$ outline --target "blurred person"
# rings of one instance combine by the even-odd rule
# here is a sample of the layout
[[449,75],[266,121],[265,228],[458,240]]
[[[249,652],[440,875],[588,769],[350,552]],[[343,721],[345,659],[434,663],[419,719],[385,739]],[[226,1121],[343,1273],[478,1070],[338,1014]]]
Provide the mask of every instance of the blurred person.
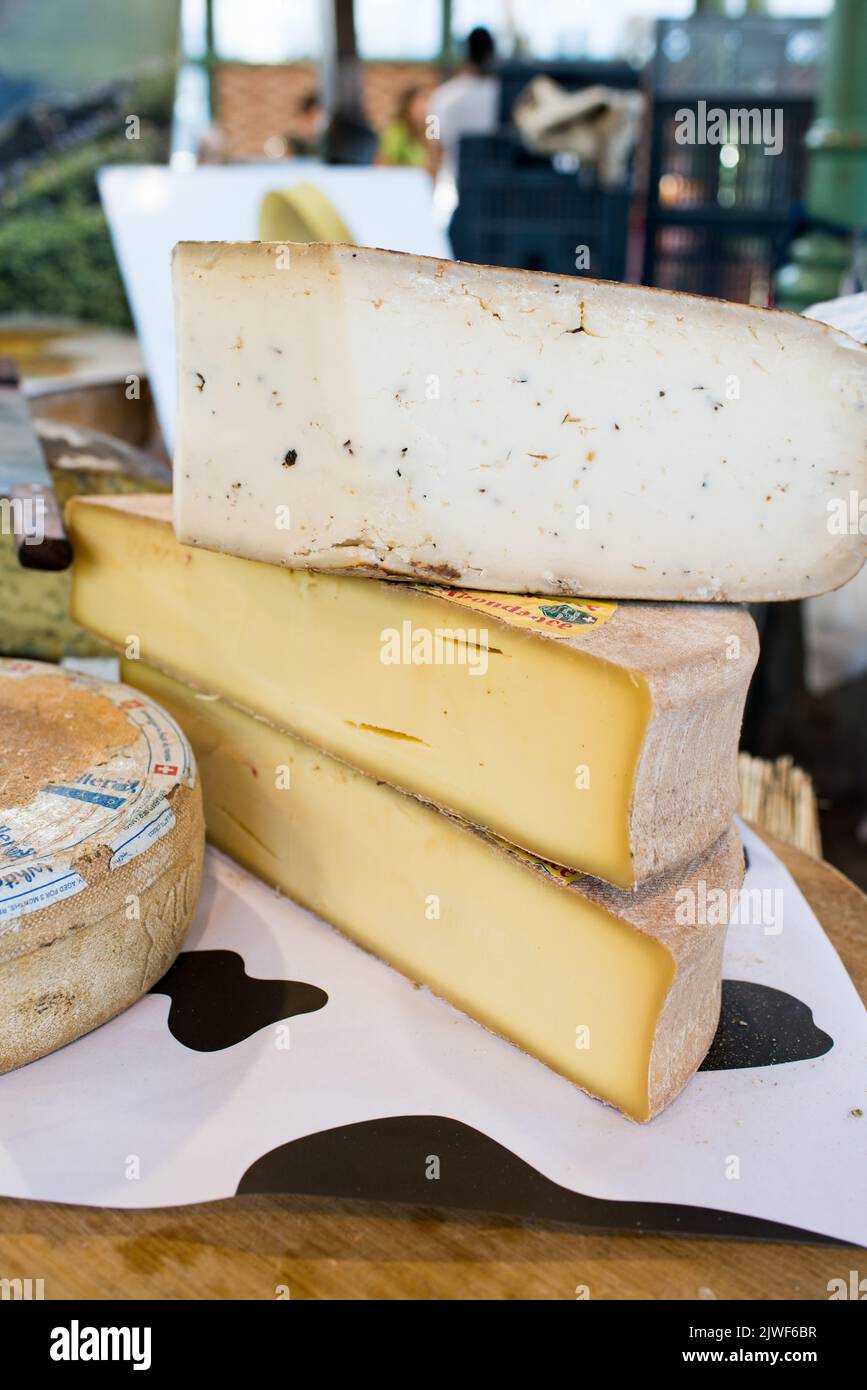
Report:
[[467,40],[466,61],[456,75],[433,91],[429,101],[429,114],[434,118],[432,134],[439,142],[439,165],[435,201],[442,215],[447,217],[457,204],[457,166],[459,140],[465,134],[484,134],[492,132],[497,127],[500,87],[499,79],[492,72],[496,54],[494,39],[487,28],[478,27],[472,30]]
[[428,90],[419,84],[407,88],[401,95],[395,115],[384,128],[380,136],[376,162],[381,165],[432,168],[431,142],[427,138]]
[[316,158],[320,156],[324,124],[324,111],[319,93],[315,90],[307,93],[300,99],[296,107],[295,122],[292,131],[287,135],[288,153],[296,157],[311,157]]

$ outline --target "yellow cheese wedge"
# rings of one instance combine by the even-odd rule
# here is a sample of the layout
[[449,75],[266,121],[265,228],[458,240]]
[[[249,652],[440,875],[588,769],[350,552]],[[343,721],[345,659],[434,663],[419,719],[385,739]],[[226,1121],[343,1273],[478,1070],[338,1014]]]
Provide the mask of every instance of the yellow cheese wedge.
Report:
[[737,805],[736,751],[744,699],[758,649],[754,624],[744,609],[715,606],[600,604],[432,589],[282,568],[178,544],[171,528],[169,498],[75,499],[67,515],[75,550],[72,606],[76,620],[105,639],[188,682],[214,692],[329,751],[367,773],[422,797],[545,858],[627,887],[694,857],[723,834]]
[[718,1021],[725,914],[709,913],[707,924],[678,922],[716,890],[732,895],[742,883],[743,855],[734,828],[682,876],[674,874],[635,893],[624,893],[537,860],[367,776],[220,700],[195,691],[138,661],[123,662],[123,677],[172,712],[192,743],[202,778],[207,832],[213,842],[257,875],[325,918],[364,946],[582,1087],[637,1120],[648,1120],[675,1097],[706,1055]]

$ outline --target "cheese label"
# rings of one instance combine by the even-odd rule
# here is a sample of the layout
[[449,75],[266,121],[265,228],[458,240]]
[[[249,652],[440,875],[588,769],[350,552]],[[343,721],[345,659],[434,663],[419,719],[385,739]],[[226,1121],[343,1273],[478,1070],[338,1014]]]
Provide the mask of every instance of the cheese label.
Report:
[[546,636],[571,640],[607,622],[616,610],[617,604],[608,601],[551,595],[532,596],[418,585],[414,586],[421,591],[480,613],[485,613],[514,627],[544,632]]
[[121,711],[129,727],[129,743],[92,766],[83,767],[73,775],[43,782],[36,794],[21,804],[0,805],[0,929],[15,928],[17,919],[84,890],[88,882],[75,866],[87,850],[108,847],[110,871],[129,863],[175,827],[175,817],[166,796],[177,784],[195,785],[195,762],[187,739],[172,717],[152,701],[124,685],[100,682],[34,661],[0,661],[0,715],[4,707],[3,682],[46,676],[65,682],[73,690],[96,692]]
[[483,831],[485,838],[534,869],[547,875],[564,885],[569,886],[586,877],[583,873],[557,864],[535,855],[488,831]]

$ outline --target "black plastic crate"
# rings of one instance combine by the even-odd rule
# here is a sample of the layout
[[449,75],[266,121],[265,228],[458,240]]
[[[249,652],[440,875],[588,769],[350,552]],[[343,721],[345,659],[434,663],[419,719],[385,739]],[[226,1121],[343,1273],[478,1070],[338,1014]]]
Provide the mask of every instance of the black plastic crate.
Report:
[[[778,112],[783,144],[779,154],[766,154],[760,144],[735,143],[737,161],[729,166],[721,158],[721,146],[713,144],[681,144],[677,138],[681,111],[697,111],[694,101],[656,101],[651,129],[653,138],[651,195],[655,194],[662,217],[669,207],[768,211],[775,210],[784,215],[791,204],[801,197],[806,169],[805,136],[813,117],[813,100],[774,101],[774,110]],[[757,102],[733,94],[728,98],[714,99],[712,105],[728,111],[748,108]]]
[[[804,138],[813,118],[818,66],[823,51],[824,33],[821,20],[702,17],[683,22],[660,21],[657,27],[657,55],[653,69],[654,104],[652,114],[643,277],[644,283],[763,303],[763,286],[768,284],[787,231],[791,209],[802,200],[807,166]],[[676,137],[684,110],[699,114],[699,100],[709,110],[769,112],[782,123],[782,148],[778,154],[766,154],[763,144],[738,139],[739,131],[730,130],[730,147],[707,143],[681,144]]]
[[739,302],[765,305],[769,302],[772,270],[778,261],[787,233],[786,225],[769,223],[762,227],[722,225],[668,225],[657,228],[654,252],[655,277],[653,283],[662,288],[706,295]]
[[[553,180],[523,177],[518,183],[513,175],[500,181],[488,180],[484,186],[465,188],[450,230],[456,258],[476,263],[548,271],[559,274],[585,274],[595,278],[622,279],[625,271],[627,227],[630,192],[581,188],[573,175],[553,176]],[[575,263],[583,246],[588,249],[580,267]]]
[[460,139],[458,154],[458,184],[459,188],[488,179],[501,179],[505,170],[517,170],[535,169],[547,173],[553,172],[550,157],[537,155],[528,149],[516,134],[505,129],[494,133],[466,135]]

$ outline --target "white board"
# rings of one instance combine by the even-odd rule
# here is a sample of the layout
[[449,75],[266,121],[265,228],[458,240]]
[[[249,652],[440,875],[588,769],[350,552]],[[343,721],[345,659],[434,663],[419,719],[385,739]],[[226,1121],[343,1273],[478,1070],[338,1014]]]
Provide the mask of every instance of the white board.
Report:
[[99,189],[141,345],[163,435],[171,452],[174,427],[176,387],[173,312],[170,275],[171,250],[178,240],[257,240],[260,203],[267,192],[289,188],[301,181],[313,183],[330,200],[360,245],[441,257],[451,256],[447,239],[434,222],[431,179],[423,170],[370,167],[333,167],[309,159],[246,165],[202,166],[186,172],[165,166],[108,166],[99,172]]

